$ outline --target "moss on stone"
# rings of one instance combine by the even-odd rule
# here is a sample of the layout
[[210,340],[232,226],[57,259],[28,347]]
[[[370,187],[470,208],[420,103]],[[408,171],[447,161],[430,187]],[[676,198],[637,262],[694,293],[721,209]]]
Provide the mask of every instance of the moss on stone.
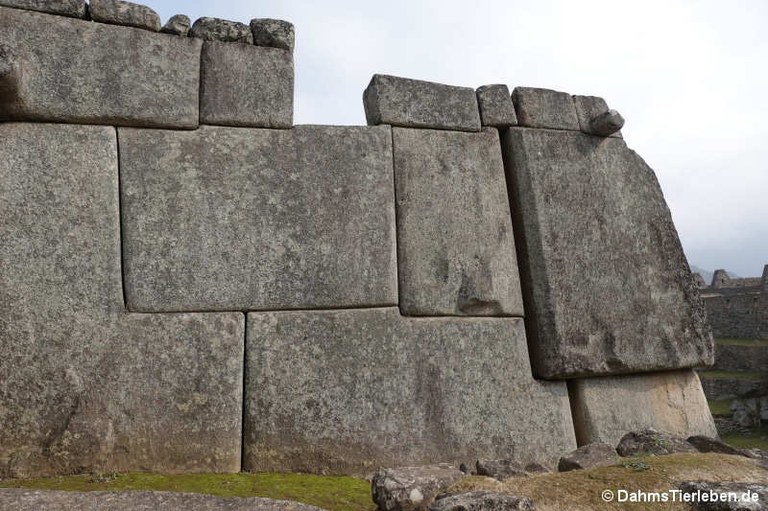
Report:
[[370,484],[365,480],[342,476],[322,476],[292,473],[188,474],[120,473],[101,473],[97,474],[35,479],[0,480],[0,487],[15,487],[77,491],[110,491],[133,490],[188,492],[230,497],[262,497],[291,500],[313,505],[332,511],[370,511],[376,508],[371,500]]

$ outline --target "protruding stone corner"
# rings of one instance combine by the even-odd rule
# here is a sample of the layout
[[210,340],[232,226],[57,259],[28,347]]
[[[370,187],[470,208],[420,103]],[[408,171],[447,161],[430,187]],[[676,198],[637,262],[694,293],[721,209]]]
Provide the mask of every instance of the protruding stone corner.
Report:
[[624,124],[624,118],[620,115],[618,111],[610,109],[607,103],[602,97],[582,95],[574,95],[573,99],[581,131],[587,134],[604,137],[623,138],[620,131]]
[[60,0],[56,1],[46,0],[0,0],[0,6],[32,11],[80,19],[86,19],[88,10],[85,0]]
[[518,122],[508,87],[503,84],[492,84],[479,87],[476,92],[482,127],[487,127],[506,128],[510,126],[516,126]]
[[528,87],[514,87],[511,97],[515,110],[519,126],[525,127],[551,129],[580,131],[580,124],[572,96],[567,93],[549,89]]
[[187,37],[189,33],[191,25],[191,21],[189,17],[183,14],[176,14],[171,17],[160,30],[160,32],[183,37]]
[[265,18],[253,18],[249,24],[253,39],[253,44],[257,46],[269,47],[283,49],[293,53],[295,45],[295,28],[293,24],[284,20]]
[[152,9],[146,6],[122,0],[90,0],[88,8],[92,20],[101,23],[125,26],[143,29],[155,32],[159,32],[161,28],[161,23],[159,15]]
[[447,85],[438,83],[380,74],[375,74],[364,93],[363,98],[368,125],[388,124],[394,126],[456,131],[479,132],[481,128],[480,115],[475,91],[471,88]]
[[718,288],[727,287],[727,284],[730,282],[731,278],[727,271],[723,269],[716,269],[714,272],[711,284],[711,287],[716,289]]
[[253,45],[253,35],[249,26],[244,23],[211,17],[201,17],[194,22],[189,32],[189,36],[207,41],[234,42]]

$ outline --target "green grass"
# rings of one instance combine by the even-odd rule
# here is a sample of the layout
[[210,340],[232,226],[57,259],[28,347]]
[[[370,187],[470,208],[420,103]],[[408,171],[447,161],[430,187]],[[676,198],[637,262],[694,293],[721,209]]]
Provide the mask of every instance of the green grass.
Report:
[[750,339],[715,339],[715,343],[721,345],[747,346],[751,346],[768,347],[768,340]]
[[708,370],[699,370],[698,375],[703,379],[725,379],[734,380],[757,381],[768,380],[768,372],[762,371],[730,371]]
[[733,400],[729,399],[718,400],[708,401],[709,407],[711,412],[713,416],[726,417],[730,417],[732,414],[730,407]]
[[768,426],[761,426],[746,433],[728,433],[721,435],[723,441],[735,447],[744,448],[759,448],[764,450],[768,450]]
[[187,492],[229,497],[262,497],[291,500],[313,505],[333,511],[371,511],[376,508],[371,499],[370,484],[365,480],[343,476],[321,476],[291,473],[227,474],[186,474],[170,475],[146,473],[108,473],[102,474],[33,479],[0,480],[0,487],[19,487],[35,489],[52,489],[74,491],[109,491],[134,490]]

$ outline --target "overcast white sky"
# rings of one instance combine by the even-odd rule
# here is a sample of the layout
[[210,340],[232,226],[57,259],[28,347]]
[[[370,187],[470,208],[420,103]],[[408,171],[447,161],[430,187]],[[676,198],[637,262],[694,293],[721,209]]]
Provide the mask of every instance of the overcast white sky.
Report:
[[180,12],[193,18],[211,16],[246,22],[255,17],[281,18],[295,23],[297,34],[295,123],[308,124],[365,124],[361,95],[374,72],[473,87],[491,83],[544,87],[573,93],[602,96],[627,119],[623,138],[656,170],[690,263],[708,269],[725,268],[742,276],[759,276],[768,258],[768,3],[764,0],[619,1],[613,0],[494,0],[476,1],[432,0],[418,1],[306,0],[212,1],[145,0],[165,20]]

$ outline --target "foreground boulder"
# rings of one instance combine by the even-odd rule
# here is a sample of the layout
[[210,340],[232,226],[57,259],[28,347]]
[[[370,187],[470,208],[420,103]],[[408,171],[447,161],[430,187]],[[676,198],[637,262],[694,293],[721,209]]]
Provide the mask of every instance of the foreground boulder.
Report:
[[426,511],[437,496],[460,479],[466,475],[457,468],[446,464],[416,467],[404,467],[389,469],[380,469],[374,476],[372,482],[372,497],[380,511]]
[[560,458],[558,465],[558,472],[564,472],[574,470],[592,468],[611,465],[616,462],[617,453],[615,448],[608,444],[604,443],[593,443],[582,446]]
[[527,475],[524,467],[519,462],[508,459],[501,459],[499,460],[478,460],[476,463],[476,469],[477,475],[491,477],[501,481],[514,477],[524,477]]
[[194,511],[250,511],[256,509],[260,511],[324,511],[320,508],[295,502],[262,498],[228,498],[188,493],[154,492],[135,491],[123,492],[88,492],[48,491],[21,489],[0,489],[0,509],[12,509],[16,511],[42,511],[65,510],[92,511],[147,511],[159,509]]
[[652,429],[647,429],[642,431],[630,432],[623,436],[617,447],[617,451],[619,455],[625,457],[651,455],[666,455],[676,453],[688,453],[697,452],[697,449],[683,438],[673,435],[656,431]]
[[706,453],[710,452],[733,455],[738,455],[753,458],[759,457],[754,454],[750,451],[745,449],[736,448],[717,439],[704,436],[697,435],[688,437],[687,442],[693,445],[699,452]]
[[530,511],[535,510],[535,506],[529,498],[487,491],[475,491],[441,497],[429,507],[429,511]]

